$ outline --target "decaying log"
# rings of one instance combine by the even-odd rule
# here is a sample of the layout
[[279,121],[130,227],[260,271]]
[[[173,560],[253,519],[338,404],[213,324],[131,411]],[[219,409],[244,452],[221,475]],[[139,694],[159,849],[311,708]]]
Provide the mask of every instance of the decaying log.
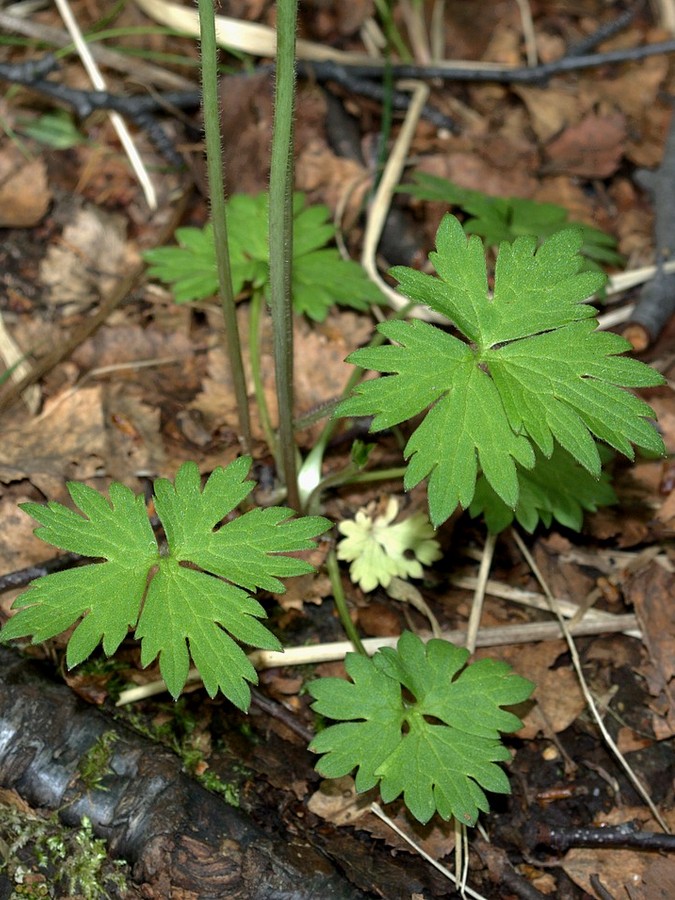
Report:
[[[33,806],[60,810],[61,819],[68,825],[79,824],[83,816],[88,816],[97,835],[108,839],[111,854],[132,863],[134,880],[151,886],[155,897],[187,896],[249,900],[305,900],[309,898],[356,900],[365,896],[337,872],[319,852],[286,836],[266,834],[240,810],[228,805],[182,772],[180,758],[79,699],[65,684],[55,682],[46,665],[23,659],[12,650],[0,647],[0,786],[14,789]],[[105,736],[110,755],[99,782],[85,785],[77,765]]]

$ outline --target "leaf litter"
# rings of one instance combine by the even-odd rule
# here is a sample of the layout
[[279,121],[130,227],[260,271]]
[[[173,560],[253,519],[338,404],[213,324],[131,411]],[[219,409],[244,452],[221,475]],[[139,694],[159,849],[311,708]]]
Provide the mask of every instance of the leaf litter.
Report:
[[[223,368],[214,344],[217,316],[165,317],[167,303],[146,287],[70,363],[65,363],[44,382],[47,416],[39,425],[17,408],[3,430],[0,512],[7,541],[26,562],[40,559],[39,543],[15,524],[17,500],[65,499],[64,481],[74,477],[99,487],[121,478],[128,461],[135,490],[148,474],[173,477],[181,459],[197,458],[203,475],[236,455]],[[613,73],[580,73],[571,103],[566,85],[529,89],[486,85],[459,89],[452,112],[464,111],[463,134],[443,136],[421,126],[414,147],[422,169],[489,192],[563,202],[582,220],[617,234],[620,249],[634,266],[651,261],[650,205],[624,174],[626,165],[655,166],[660,162],[669,112],[659,93],[673,88],[665,56],[626,65]],[[675,731],[672,712],[671,577],[661,563],[672,562],[672,516],[658,516],[675,494],[672,484],[664,490],[661,463],[639,462],[635,470],[615,483],[623,511],[590,516],[581,538],[565,532],[559,541],[535,534],[538,563],[546,561],[554,592],[581,604],[607,579],[617,596],[601,591],[595,602],[611,613],[635,607],[644,639],[616,636],[617,645],[637,647],[637,659],[627,666],[612,666],[618,655],[607,661],[597,690],[608,697],[606,719],[620,734],[631,711],[612,702],[611,688],[630,695],[646,685],[638,704],[648,718],[629,729],[644,751],[666,748]],[[519,738],[532,750],[531,765],[520,771],[513,800],[488,823],[498,841],[507,824],[516,830],[528,815],[541,816],[542,805],[531,797],[538,780],[577,794],[547,807],[572,820],[613,822],[635,817],[651,828],[642,808],[625,802],[629,788],[585,781],[586,761],[608,765],[584,716],[563,646],[549,642],[512,648],[510,655],[518,673],[539,683],[540,726],[528,718]],[[364,322],[352,313],[331,313],[325,331],[298,324],[299,408],[303,412],[341,391],[347,371],[341,359],[364,338]],[[139,215],[137,197],[124,171],[107,162],[105,171],[95,169],[101,150],[82,145],[68,154],[73,177],[58,168],[58,155],[46,153],[49,184],[77,196],[78,186],[114,215],[127,216],[131,224],[124,253],[134,255],[139,245],[152,246],[152,226]],[[270,101],[252,80],[252,90],[227,133],[233,185],[252,194],[265,188]],[[299,103],[298,158],[307,161],[321,147],[320,172],[299,173],[299,185],[334,211],[346,202],[339,185],[364,173],[346,165],[329,147],[322,127],[323,105]],[[447,55],[520,62],[521,29],[515,8],[498,23],[486,8],[485,21],[468,20],[461,4],[451,4],[457,27],[448,32]],[[593,892],[590,876],[598,872],[604,886],[618,894],[641,873],[643,893],[662,879],[657,860],[625,851],[575,850],[566,855],[564,869],[583,891]],[[463,623],[470,595],[449,588],[444,577],[459,545],[481,545],[481,531],[465,518],[447,523],[441,536],[447,559],[429,572],[421,590],[446,628]],[[181,365],[135,371],[132,407],[114,410],[116,392],[89,385],[70,393],[87,369],[130,361],[127,346],[165,318],[153,343],[139,348],[134,360],[184,354]],[[27,329],[21,319],[45,317],[52,335],[82,313],[75,308],[50,312],[43,289],[35,298],[19,281],[6,280],[10,326]],[[328,602],[305,604],[297,593],[284,643],[297,643],[307,634],[340,637],[330,620]],[[656,408],[669,452],[675,447],[675,407],[670,391],[661,388],[645,397]],[[511,584],[535,587],[507,539],[498,555],[496,576]],[[201,413],[209,442],[199,449],[176,419],[180,403]],[[413,203],[421,238],[429,249],[441,212],[432,203]],[[487,598],[486,622],[523,621],[526,615],[503,600]],[[593,14],[581,19],[556,13],[557,26],[567,40],[595,27]],[[378,495],[364,488],[341,495],[339,515],[351,514]],[[566,778],[559,765],[540,762],[558,742],[579,768]],[[659,37],[640,16],[621,39],[632,45]],[[364,132],[377,131],[376,108],[348,99]],[[545,29],[551,4],[540,5],[542,53],[555,51],[555,30]],[[661,561],[640,569],[639,551],[659,542]],[[661,782],[663,804],[673,804],[662,756],[661,770],[651,776],[651,785]],[[584,664],[598,666],[593,650],[608,638],[583,638]],[[344,18],[336,13],[312,24],[322,38]],[[382,828],[367,811],[358,820],[360,828],[382,839]],[[438,859],[452,851],[451,834],[429,844]],[[603,556],[608,542],[632,552],[608,564]],[[595,154],[600,132],[607,138],[607,123],[618,122],[601,154]],[[53,241],[59,226],[47,214],[42,231]],[[665,333],[652,358],[667,354],[672,332]],[[270,465],[260,441],[254,451],[262,472]],[[265,383],[272,399],[270,356],[264,353]],[[299,698],[298,713],[311,724],[307,696]],[[296,775],[282,767],[277,780],[299,785]],[[427,623],[408,609],[405,618],[423,630]],[[443,107],[452,92],[435,90],[433,98]],[[393,455],[396,443],[387,435],[383,444]],[[128,672],[142,678],[130,656]],[[580,549],[591,553],[581,561],[573,557]],[[241,3],[242,12],[255,13],[254,5]],[[579,141],[583,147],[583,171],[579,169]],[[107,379],[130,379],[122,370]],[[382,593],[376,602],[395,607]],[[315,430],[302,435],[309,447]],[[590,802],[584,790],[599,790]],[[532,787],[521,793],[521,778]],[[4,569],[13,567],[11,551]],[[332,459],[338,468],[340,447]]]

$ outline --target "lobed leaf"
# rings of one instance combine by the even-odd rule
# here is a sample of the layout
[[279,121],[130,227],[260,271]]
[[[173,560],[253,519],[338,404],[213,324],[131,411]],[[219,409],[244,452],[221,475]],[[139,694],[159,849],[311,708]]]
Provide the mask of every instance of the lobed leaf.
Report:
[[422,564],[428,565],[440,558],[442,554],[434,531],[425,515],[418,512],[394,524],[398,511],[398,502],[392,496],[383,515],[373,517],[373,510],[367,507],[357,512],[354,520],[339,522],[338,529],[344,537],[337,545],[337,558],[350,561],[350,578],[366,592],[374,590],[378,585],[387,588],[393,577],[406,578],[410,577],[421,578],[423,574]]
[[110,486],[110,501],[85,484],[69,484],[71,497],[84,516],[57,503],[23,505],[41,524],[36,533],[56,546],[106,561],[38,578],[13,604],[18,611],[0,632],[0,642],[30,635],[35,643],[54,636],[78,623],[68,643],[67,662],[70,668],[86,659],[101,641],[106,655],[114,652],[132,627],[140,640],[142,665],[147,665],[159,656],[160,671],[174,697],[178,696],[187,678],[191,656],[211,696],[220,690],[235,704],[245,710],[250,702],[248,683],[258,679],[240,643],[267,649],[281,649],[278,641],[260,622],[266,611],[247,591],[260,587],[281,592],[285,589],[279,578],[313,571],[308,563],[285,554],[313,547],[315,538],[331,525],[321,517],[291,520],[291,510],[276,508],[253,510],[222,524],[254,488],[247,479],[252,460],[244,456],[223,469],[216,468],[203,487],[196,463],[184,463],[173,482],[160,478],[155,485],[155,506],[167,537],[168,551],[160,554],[142,498],[116,482]]
[[[294,310],[317,321],[323,321],[332,305],[337,303],[363,311],[372,303],[383,303],[382,293],[368,278],[363,268],[355,262],[343,260],[336,248],[325,248],[326,243],[334,239],[335,229],[329,220],[330,212],[324,205],[306,206],[304,194],[295,193],[293,208],[293,271],[292,294]],[[208,224],[202,229],[182,228],[176,231],[177,247],[165,247],[144,252],[144,258],[150,265],[148,274],[171,285],[176,302],[180,303],[212,297],[218,293],[217,268],[212,225]],[[265,193],[254,196],[235,194],[227,202],[228,245],[233,289],[236,295],[247,287],[268,296],[269,290],[268,198]]]
[[401,190],[421,199],[440,201],[461,208],[469,215],[463,223],[465,233],[479,235],[489,246],[498,246],[504,242],[510,242],[521,236],[530,236],[542,241],[572,224],[582,234],[582,265],[585,270],[596,268],[598,263],[620,265],[625,261],[616,249],[616,240],[610,235],[583,223],[568,223],[568,210],[556,204],[540,202],[526,198],[514,197],[507,198],[490,196],[480,191],[464,188],[445,179],[422,172],[414,172],[413,177],[415,184],[402,186]]
[[550,457],[557,442],[597,479],[601,472],[596,437],[633,459],[633,445],[656,454],[664,453],[663,441],[651,422],[653,409],[622,388],[663,384],[662,376],[639,361],[619,357],[629,346],[621,337],[597,331],[593,308],[582,301],[603,282],[600,273],[579,271],[581,238],[575,229],[557,232],[538,248],[534,239],[526,236],[499,248],[493,296],[489,296],[483,247],[477,237],[467,238],[455,217],[445,216],[437,235],[437,252],[430,257],[440,278],[404,268],[393,269],[404,294],[448,317],[468,341],[464,342],[425,322],[387,322],[377,328],[395,344],[355,351],[347,361],[386,374],[383,378],[362,382],[335,412],[341,416],[373,416],[372,431],[390,427],[427,411],[425,417],[412,433],[404,452],[409,462],[405,478],[406,489],[427,478],[431,521],[437,528],[459,506],[467,509],[474,497],[479,469],[500,501],[514,511],[519,504],[519,471],[533,468],[536,448],[544,457]]
[[582,528],[584,511],[593,512],[602,506],[614,504],[617,499],[608,475],[603,471],[598,479],[594,477],[557,444],[551,457],[547,458],[537,451],[535,466],[530,470],[518,469],[519,491],[518,503],[515,509],[508,507],[497,495],[483,476],[479,477],[470,510],[472,516],[483,515],[489,531],[497,533],[508,527],[515,520],[527,531],[532,533],[541,520],[547,528],[555,518],[562,526],[578,531]]
[[417,636],[405,631],[395,649],[383,648],[371,659],[349,653],[345,663],[351,682],[329,677],[312,683],[309,689],[315,700],[312,708],[326,717],[343,720],[319,733],[309,748],[323,755],[315,768],[326,777],[339,777],[357,769],[356,789],[364,792],[379,783],[383,802],[389,802],[402,794],[407,807],[419,821],[426,823],[436,811],[446,820],[452,816],[466,824],[475,824],[479,811],[489,809],[484,790],[506,793],[509,789],[508,780],[497,762],[509,759],[509,753],[499,740],[499,731],[513,731],[520,727],[520,719],[500,707],[527,700],[534,685],[512,672],[506,664],[487,659],[466,667],[468,652],[445,641],[433,639],[424,645]]

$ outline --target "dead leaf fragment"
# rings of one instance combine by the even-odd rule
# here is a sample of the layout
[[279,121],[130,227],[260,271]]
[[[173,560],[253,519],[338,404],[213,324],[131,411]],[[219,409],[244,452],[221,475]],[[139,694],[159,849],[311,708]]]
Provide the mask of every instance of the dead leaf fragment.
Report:
[[40,280],[48,288],[47,297],[49,302],[70,312],[91,304],[110,291],[121,276],[129,267],[125,240],[126,230],[125,220],[122,216],[108,213],[94,206],[86,206],[77,212],[71,223],[65,227],[60,242],[50,246],[40,268]]
[[43,414],[38,418],[26,416],[16,427],[4,430],[0,456],[0,481],[8,483],[26,478],[51,500],[63,500],[67,498],[65,483],[69,480],[85,480],[98,474],[106,458],[106,446],[101,399],[101,388],[97,386],[56,397],[46,404]]
[[129,385],[122,382],[115,382],[106,386],[103,400],[105,413],[108,450],[107,474],[117,481],[136,487],[129,479],[138,474],[157,476],[162,470],[165,457],[162,439],[159,431],[160,421],[160,409],[144,402],[142,389],[137,385]]
[[626,137],[626,124],[622,114],[600,115],[591,112],[577,124],[565,129],[562,134],[547,145],[546,152],[549,161],[545,168],[548,173],[559,172],[586,178],[605,178],[610,176],[617,170],[623,154]]
[[323,781],[319,789],[310,798],[307,804],[309,810],[318,816],[336,825],[350,824],[368,812],[374,793],[373,791],[362,794],[357,794],[355,788],[354,781],[351,776],[344,776],[340,778]]
[[17,148],[5,146],[0,155],[0,227],[30,228],[38,224],[46,214],[52,198],[48,185],[46,165],[42,158],[27,161]]
[[658,562],[653,562],[649,567],[640,571],[628,581],[624,589],[626,600],[633,603],[643,634],[643,639],[649,652],[649,661],[643,668],[649,691],[656,699],[652,707],[655,711],[653,724],[656,736],[660,739],[670,738],[675,732],[675,607],[673,603],[675,588],[675,575],[666,571]]
[[577,121],[580,113],[578,95],[569,90],[556,89],[549,86],[545,88],[516,85],[513,91],[519,96],[526,106],[530,115],[531,126],[540,140],[545,141],[552,139],[572,122]]
[[[634,900],[665,900],[675,895],[673,891],[674,880],[672,862],[638,850],[621,850],[614,848],[581,848],[569,850],[564,859],[562,866],[567,875],[580,887],[591,896],[596,896],[589,879],[596,874],[605,888],[612,897],[630,897]],[[595,824],[616,825],[638,819],[640,829],[658,831],[656,823],[647,819],[644,807],[624,807],[615,809],[602,817],[602,823]],[[671,830],[675,823],[675,815],[672,810],[661,810]],[[657,866],[662,861],[666,866]]]
[[562,732],[576,720],[585,707],[585,701],[575,673],[571,667],[553,668],[559,656],[567,650],[565,642],[561,640],[498,648],[492,647],[476,651],[476,659],[488,657],[501,659],[509,663],[518,674],[532,681],[536,686],[533,696],[537,703],[524,717],[523,726],[517,733],[520,739],[533,739],[541,731]]

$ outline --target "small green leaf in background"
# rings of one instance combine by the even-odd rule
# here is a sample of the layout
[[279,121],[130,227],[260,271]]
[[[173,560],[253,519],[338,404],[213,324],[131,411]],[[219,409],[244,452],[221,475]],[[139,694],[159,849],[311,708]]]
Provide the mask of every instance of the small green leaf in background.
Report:
[[38,578],[13,604],[19,610],[1,630],[0,642],[30,635],[35,643],[51,638],[78,623],[66,648],[69,668],[87,659],[101,641],[107,656],[115,652],[131,627],[141,642],[141,663],[146,666],[159,656],[160,671],[172,695],[177,698],[186,681],[191,656],[211,697],[220,689],[236,706],[246,710],[250,702],[249,682],[257,683],[257,674],[238,642],[265,649],[281,649],[278,640],[258,621],[267,614],[249,592],[259,588],[283,593],[282,578],[314,571],[310,564],[285,554],[314,547],[313,539],[331,526],[327,520],[317,517],[292,518],[292,510],[275,507],[252,510],[221,524],[252,491],[254,484],[246,479],[252,462],[243,456],[224,468],[215,469],[202,488],[198,465],[184,462],[173,483],[161,478],[155,484],[155,506],[167,538],[168,549],[161,553],[142,498],[120,483],[110,484],[109,499],[84,484],[72,483],[67,487],[80,514],[56,502],[21,504],[41,525],[35,533],[43,540],[67,551],[106,560]]
[[[382,295],[357,262],[341,259],[337,249],[324,246],[335,237],[335,228],[329,221],[329,209],[323,205],[307,206],[304,195],[297,193],[294,198],[293,277],[292,291],[294,311],[317,321],[323,321],[332,305],[338,303],[364,312],[371,303],[383,303]],[[176,303],[205,299],[216,294],[218,288],[212,226],[206,225],[203,229],[182,228],[175,231],[179,247],[164,247],[144,252],[144,258],[150,265],[148,274],[171,285]],[[248,288],[269,297],[268,201],[266,193],[254,196],[239,194],[232,196],[227,204],[228,237],[234,294]]]
[[422,565],[427,566],[441,557],[440,545],[435,538],[435,532],[424,513],[418,512],[394,524],[398,511],[398,501],[393,497],[388,500],[386,511],[377,517],[374,513],[374,504],[357,512],[354,520],[339,522],[338,529],[345,537],[338,543],[337,552],[338,559],[350,562],[350,579],[365,592],[373,591],[378,585],[387,587],[393,577],[406,578],[421,578],[423,574]]
[[18,127],[21,133],[44,145],[59,150],[65,150],[86,143],[87,139],[78,128],[71,114],[64,110],[54,110],[45,113],[36,118],[19,120]]
[[475,825],[479,812],[490,809],[484,792],[509,793],[507,776],[497,762],[509,760],[510,753],[500,741],[500,732],[513,732],[522,726],[518,717],[500,707],[521,703],[530,697],[534,685],[512,672],[508,664],[488,658],[467,666],[468,651],[443,640],[433,639],[425,645],[416,635],[404,631],[396,650],[384,647],[371,658],[349,653],[344,663],[351,681],[327,677],[310,683],[309,689],[316,702],[311,706],[318,714],[340,721],[317,734],[309,748],[322,755],[315,768],[323,777],[338,778],[356,769],[356,790],[363,793],[379,784],[382,799],[386,804],[402,794],[408,810],[424,824],[437,812],[446,820],[453,816],[462,824]]
[[488,195],[480,191],[462,187],[448,180],[422,172],[414,172],[413,177],[414,183],[401,186],[398,190],[424,200],[440,201],[465,212],[469,217],[462,223],[466,234],[477,234],[490,246],[498,246],[505,241],[511,242],[520,236],[532,236],[542,241],[559,231],[573,225],[581,230],[582,244],[579,252],[584,258],[583,268],[597,268],[601,265],[623,266],[625,260],[616,250],[617,242],[611,235],[584,223],[569,221],[569,213],[565,208],[556,204],[515,197],[504,198]]
[[650,420],[655,414],[648,404],[622,388],[662,385],[663,377],[640,361],[620,356],[631,347],[621,336],[596,330],[595,309],[584,302],[605,280],[601,272],[580,271],[580,233],[574,229],[558,232],[538,247],[533,237],[520,237],[512,244],[502,244],[497,257],[493,295],[489,293],[484,248],[478,236],[467,238],[457,218],[447,214],[437,233],[437,251],[429,256],[439,278],[401,266],[392,270],[404,295],[447,317],[466,341],[423,321],[388,321],[377,328],[392,344],[352,352],[347,361],[388,376],[362,382],[335,412],[341,416],[373,416],[372,431],[382,430],[427,412],[410,437],[404,451],[409,461],[403,485],[410,490],[427,477],[430,518],[436,528],[460,506],[466,510],[473,500],[479,469],[500,500],[512,510],[519,506],[519,471],[535,466],[535,449],[549,458],[557,442],[595,478],[600,477],[601,463],[595,437],[632,459],[634,446],[663,455],[664,443]]
[[519,493],[517,507],[513,509],[506,505],[496,493],[483,475],[479,476],[474,497],[469,510],[472,517],[483,515],[488,530],[493,533],[499,533],[511,525],[514,519],[528,532],[532,533],[541,521],[548,528],[554,519],[565,527],[578,531],[582,528],[584,512],[595,512],[598,508],[616,503],[617,497],[611,485],[608,473],[603,470],[599,478],[594,477],[557,444],[550,458],[545,457],[537,449],[535,465],[531,470],[518,469]]

